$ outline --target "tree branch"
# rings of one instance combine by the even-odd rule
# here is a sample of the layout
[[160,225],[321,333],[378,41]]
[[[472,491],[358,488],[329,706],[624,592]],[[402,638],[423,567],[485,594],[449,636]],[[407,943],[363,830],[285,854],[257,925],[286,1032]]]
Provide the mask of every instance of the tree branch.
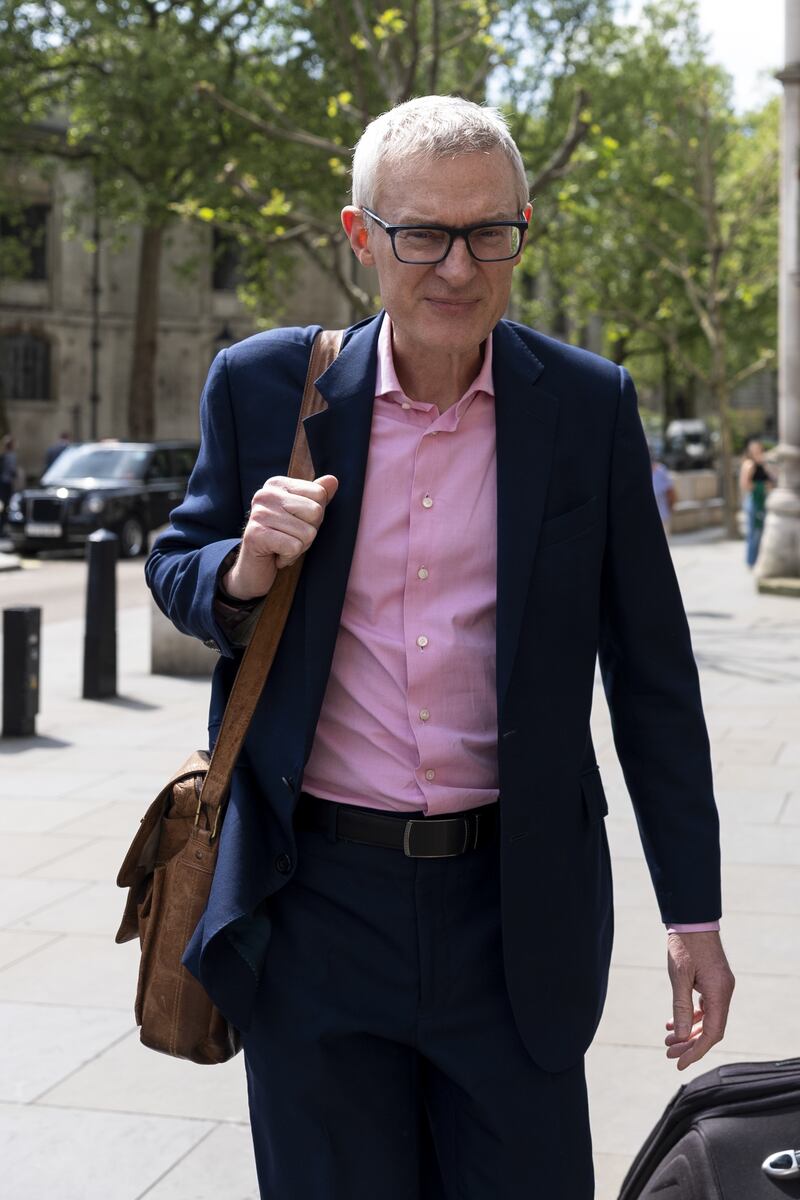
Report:
[[304,130],[276,125],[266,121],[219,94],[214,85],[204,81],[195,85],[197,93],[208,97],[221,108],[238,117],[266,136],[306,146],[333,156],[341,157],[345,150],[341,145]]
[[752,376],[758,373],[769,366],[775,360],[775,353],[772,351],[763,353],[760,358],[756,360],[738,372],[730,379],[729,384],[730,389],[733,390]]
[[570,167],[570,161],[577,147],[585,138],[590,124],[581,118],[581,112],[586,108],[589,98],[587,91],[583,88],[579,88],[576,94],[568,128],[561,142],[548,161],[531,182],[531,196],[535,195],[546,188],[554,180],[562,177]]

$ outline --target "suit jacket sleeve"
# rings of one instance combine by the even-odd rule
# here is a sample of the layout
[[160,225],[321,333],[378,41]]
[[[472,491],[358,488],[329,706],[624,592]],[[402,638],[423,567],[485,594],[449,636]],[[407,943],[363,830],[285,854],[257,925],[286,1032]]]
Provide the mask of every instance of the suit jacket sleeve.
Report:
[[238,469],[237,441],[229,387],[227,356],[224,349],[216,358],[210,370],[200,403],[201,446],[184,501],[170,514],[171,527],[157,539],[145,566],[147,582],[159,607],[182,632],[199,638],[232,658],[236,649],[219,620],[214,604],[218,576],[228,552],[239,544],[245,520]]
[[713,792],[710,751],[688,626],[671,557],[654,498],[648,449],[639,417],[634,385],[623,368],[612,452],[606,549],[602,577],[599,654],[603,683],[610,711],[615,744],[637,820],[642,843],[665,924],[716,921],[721,911],[720,886],[719,823]]

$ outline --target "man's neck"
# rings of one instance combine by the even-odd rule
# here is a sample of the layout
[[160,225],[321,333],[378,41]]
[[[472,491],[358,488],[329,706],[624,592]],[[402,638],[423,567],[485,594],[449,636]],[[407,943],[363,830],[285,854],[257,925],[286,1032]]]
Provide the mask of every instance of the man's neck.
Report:
[[392,330],[392,353],[396,374],[404,393],[411,399],[420,403],[434,404],[442,413],[456,404],[479,373],[483,357],[483,347],[479,346],[467,354],[455,355],[443,351],[427,356],[418,349],[404,348],[402,337],[398,338],[397,330]]

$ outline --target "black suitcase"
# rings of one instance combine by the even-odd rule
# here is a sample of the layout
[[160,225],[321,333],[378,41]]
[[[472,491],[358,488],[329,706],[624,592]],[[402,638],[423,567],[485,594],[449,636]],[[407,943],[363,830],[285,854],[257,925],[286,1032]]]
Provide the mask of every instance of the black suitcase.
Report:
[[[618,1200],[783,1200],[800,1196],[800,1058],[770,1062],[727,1064],[700,1075],[679,1089],[637,1156],[625,1178]],[[770,1158],[775,1175],[767,1173],[762,1166]],[[779,1157],[781,1152],[797,1150],[798,1154]],[[792,1168],[798,1173],[791,1175],[779,1174]]]

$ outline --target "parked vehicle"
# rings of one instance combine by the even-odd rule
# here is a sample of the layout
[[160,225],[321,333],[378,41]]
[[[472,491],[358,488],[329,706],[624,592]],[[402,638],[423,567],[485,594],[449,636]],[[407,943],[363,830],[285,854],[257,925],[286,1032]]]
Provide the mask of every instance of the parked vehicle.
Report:
[[119,536],[121,557],[133,557],[146,553],[149,533],[167,522],[169,513],[183,498],[199,447],[190,441],[134,442],[104,440],[66,447],[44,474],[38,487],[29,487],[12,495],[8,508],[7,533],[17,551],[24,553],[80,546],[95,529],[109,529]]
[[678,419],[670,422],[666,428],[662,460],[670,469],[677,470],[698,469],[712,466],[714,455],[714,443],[711,430],[703,419]]

